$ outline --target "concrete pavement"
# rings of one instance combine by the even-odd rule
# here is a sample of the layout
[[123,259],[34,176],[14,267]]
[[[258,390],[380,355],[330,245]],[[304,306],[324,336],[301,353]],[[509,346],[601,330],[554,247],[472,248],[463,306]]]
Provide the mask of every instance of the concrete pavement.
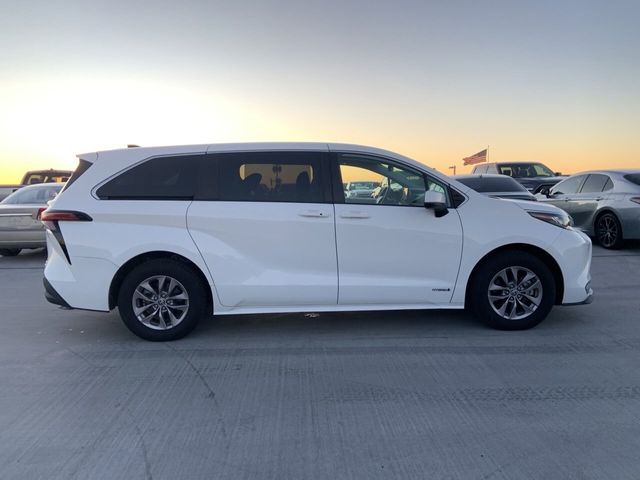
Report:
[[640,246],[616,252],[594,248],[593,283],[596,295],[593,305],[555,308],[548,319],[533,331],[505,332],[489,330],[462,312],[381,312],[350,314],[240,316],[206,320],[188,339],[166,344],[147,343],[130,334],[114,312],[110,314],[60,310],[44,301],[41,283],[44,254],[36,252],[0,260],[0,478],[5,479],[330,479],[424,478],[433,479],[638,479],[640,467]]

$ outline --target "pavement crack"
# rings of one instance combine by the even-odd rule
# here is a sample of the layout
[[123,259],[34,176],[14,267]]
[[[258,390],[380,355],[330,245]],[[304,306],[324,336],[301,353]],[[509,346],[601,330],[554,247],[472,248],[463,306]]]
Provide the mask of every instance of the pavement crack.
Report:
[[220,406],[216,398],[216,395],[214,391],[197,367],[192,363],[190,359],[179,350],[178,350],[166,342],[166,347],[173,351],[181,358],[182,358],[189,367],[197,376],[202,384],[208,392],[207,397],[213,401],[217,412],[218,423],[223,437],[227,439],[227,431],[225,427],[222,415],[220,413]]

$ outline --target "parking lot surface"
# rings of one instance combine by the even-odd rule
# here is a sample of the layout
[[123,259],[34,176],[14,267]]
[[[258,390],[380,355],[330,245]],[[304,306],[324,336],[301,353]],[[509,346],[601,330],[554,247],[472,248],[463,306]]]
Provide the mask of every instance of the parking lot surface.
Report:
[[592,271],[595,300],[590,306],[556,307],[546,321],[531,331],[503,332],[487,329],[463,312],[427,311],[307,315],[298,314],[227,317],[206,320],[185,340],[161,344],[142,341],[126,330],[115,311],[109,314],[60,310],[44,300],[41,280],[45,253],[32,251],[14,258],[0,258],[0,478],[5,479],[347,479],[406,478],[445,479],[638,479],[640,467],[640,246],[632,245],[614,253],[595,247]]

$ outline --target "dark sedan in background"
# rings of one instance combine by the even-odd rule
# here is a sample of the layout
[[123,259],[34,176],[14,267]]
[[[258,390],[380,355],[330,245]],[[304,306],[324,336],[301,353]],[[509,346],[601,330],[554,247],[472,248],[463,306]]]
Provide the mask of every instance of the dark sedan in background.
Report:
[[508,176],[495,174],[488,174],[472,175],[459,175],[452,177],[468,187],[480,193],[493,197],[521,200],[537,201],[537,198],[518,182],[514,179]]
[[14,256],[19,254],[22,249],[41,248],[46,246],[44,225],[38,220],[38,213],[47,207],[47,202],[53,199],[63,187],[63,183],[49,183],[23,187],[10,195],[0,202],[0,256]]
[[582,172],[571,176],[554,186],[546,196],[539,196],[540,200],[561,208],[571,215],[575,227],[594,237],[604,248],[618,248],[622,246],[625,239],[640,239],[640,169],[635,170],[605,170]]

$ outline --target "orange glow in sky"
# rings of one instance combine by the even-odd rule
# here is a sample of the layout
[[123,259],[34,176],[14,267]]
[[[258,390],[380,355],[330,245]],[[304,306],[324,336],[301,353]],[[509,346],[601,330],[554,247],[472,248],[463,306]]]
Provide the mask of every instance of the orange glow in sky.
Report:
[[[535,160],[565,174],[593,168],[640,167],[640,91],[637,87],[639,35],[633,20],[640,11],[631,4],[627,10],[593,1],[581,2],[578,10],[549,5],[528,6],[519,2],[459,6],[454,2],[393,2],[379,6],[366,2],[328,2],[313,6],[286,0],[264,0],[247,9],[236,3],[194,1],[188,8],[162,3],[151,9],[107,3],[90,8],[83,2],[41,2],[37,9],[21,3],[0,7],[0,17],[13,19],[0,32],[0,183],[16,183],[28,169],[75,167],[77,153],[124,147],[131,142],[142,146],[245,141],[329,141],[364,144],[394,150],[445,172],[454,164],[458,173],[468,172],[461,159],[489,146],[489,161]],[[485,32],[473,30],[481,23]]]

